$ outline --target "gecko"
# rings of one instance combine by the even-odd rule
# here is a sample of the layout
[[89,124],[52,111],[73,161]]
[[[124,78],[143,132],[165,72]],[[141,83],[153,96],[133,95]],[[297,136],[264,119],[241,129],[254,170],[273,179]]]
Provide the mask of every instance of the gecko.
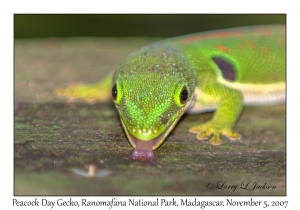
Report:
[[231,140],[241,140],[241,135],[233,129],[241,113],[244,106],[260,106],[281,104],[285,102],[286,78],[286,25],[277,25],[248,26],[197,33],[158,41],[141,48],[128,55],[115,71],[111,73],[98,83],[82,85],[77,84],[64,88],[55,89],[55,94],[70,101],[81,98],[88,102],[93,102],[97,101],[104,102],[112,100],[118,112],[122,126],[131,145],[134,149],[129,155],[131,159],[145,161],[154,161],[157,157],[154,152],[165,140],[173,129],[180,118],[184,113],[197,114],[208,112],[214,112],[211,119],[207,122],[196,125],[189,129],[189,133],[195,133],[198,140],[209,140],[211,145],[221,145],[221,135]]

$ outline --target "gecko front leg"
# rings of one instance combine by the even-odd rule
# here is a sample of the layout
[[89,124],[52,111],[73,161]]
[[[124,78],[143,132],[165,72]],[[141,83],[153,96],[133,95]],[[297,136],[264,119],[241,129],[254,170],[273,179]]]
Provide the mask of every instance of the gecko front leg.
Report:
[[206,140],[210,139],[210,143],[213,145],[221,145],[221,140],[220,136],[221,134],[225,136],[231,140],[240,140],[242,135],[232,130],[242,110],[243,106],[243,97],[241,93],[235,90],[224,88],[219,88],[214,84],[212,88],[206,87],[206,89],[211,90],[217,91],[218,89],[218,94],[215,94],[215,97],[220,99],[214,101],[219,101],[217,105],[218,107],[213,116],[211,120],[203,124],[192,127],[189,132],[197,134],[197,139],[202,140]]

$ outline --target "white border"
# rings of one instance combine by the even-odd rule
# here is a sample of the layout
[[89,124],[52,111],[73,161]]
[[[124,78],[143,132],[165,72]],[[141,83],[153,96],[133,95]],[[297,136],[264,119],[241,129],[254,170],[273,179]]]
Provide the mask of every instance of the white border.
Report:
[[[159,0],[143,1],[106,1],[105,3],[102,1],[64,1],[58,0],[46,1],[30,0],[24,1],[10,0],[12,1],[4,0],[1,4],[0,12],[1,16],[0,21],[1,28],[0,35],[0,42],[1,50],[0,61],[1,107],[0,111],[1,121],[1,168],[1,208],[6,209],[12,207],[13,191],[13,106],[13,14],[16,13],[199,13],[271,13],[287,13],[287,29],[288,33],[287,38],[287,73],[287,106],[287,148],[288,146],[287,157],[288,161],[287,166],[287,197],[256,197],[253,199],[262,200],[289,200],[288,209],[296,209],[299,189],[299,183],[297,179],[299,177],[299,134],[296,132],[299,126],[299,86],[298,86],[300,75],[298,60],[299,60],[299,16],[298,10],[299,6],[293,1],[255,0],[243,2],[238,0],[232,1],[214,0],[216,1],[163,1]],[[203,197],[204,200],[223,200],[227,197]],[[248,197],[234,197],[235,200],[244,200]],[[20,199],[29,199],[26,197],[17,197]],[[126,197],[117,197],[120,199],[129,199]],[[55,196],[50,198],[54,200]],[[81,199],[77,197],[73,199]]]

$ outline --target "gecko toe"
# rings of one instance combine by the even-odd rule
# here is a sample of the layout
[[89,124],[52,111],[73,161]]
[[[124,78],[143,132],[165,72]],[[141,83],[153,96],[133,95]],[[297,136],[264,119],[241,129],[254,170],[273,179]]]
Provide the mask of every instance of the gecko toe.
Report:
[[213,136],[210,140],[210,144],[215,145],[220,145],[222,141],[221,140],[220,136],[218,135],[213,135]]
[[208,140],[210,137],[212,135],[206,132],[200,132],[202,133],[198,133],[196,137],[198,140]]
[[203,130],[198,126],[196,126],[189,129],[190,134],[191,133],[197,134],[203,132]]
[[221,133],[226,136],[228,139],[233,140],[239,140],[243,137],[238,133],[230,130],[227,130]]

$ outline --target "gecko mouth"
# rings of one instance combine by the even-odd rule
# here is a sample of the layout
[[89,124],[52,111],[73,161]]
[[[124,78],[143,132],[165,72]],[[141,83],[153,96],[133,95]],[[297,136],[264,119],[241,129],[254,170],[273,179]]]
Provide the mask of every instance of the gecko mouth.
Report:
[[156,156],[153,151],[154,150],[158,148],[164,141],[170,132],[172,131],[176,124],[179,119],[183,113],[182,111],[177,118],[158,136],[150,140],[144,141],[146,140],[141,140],[135,137],[129,132],[124,124],[123,120],[121,118],[121,122],[131,145],[135,148],[133,152],[129,155],[131,159],[145,161],[152,161],[156,160]]

